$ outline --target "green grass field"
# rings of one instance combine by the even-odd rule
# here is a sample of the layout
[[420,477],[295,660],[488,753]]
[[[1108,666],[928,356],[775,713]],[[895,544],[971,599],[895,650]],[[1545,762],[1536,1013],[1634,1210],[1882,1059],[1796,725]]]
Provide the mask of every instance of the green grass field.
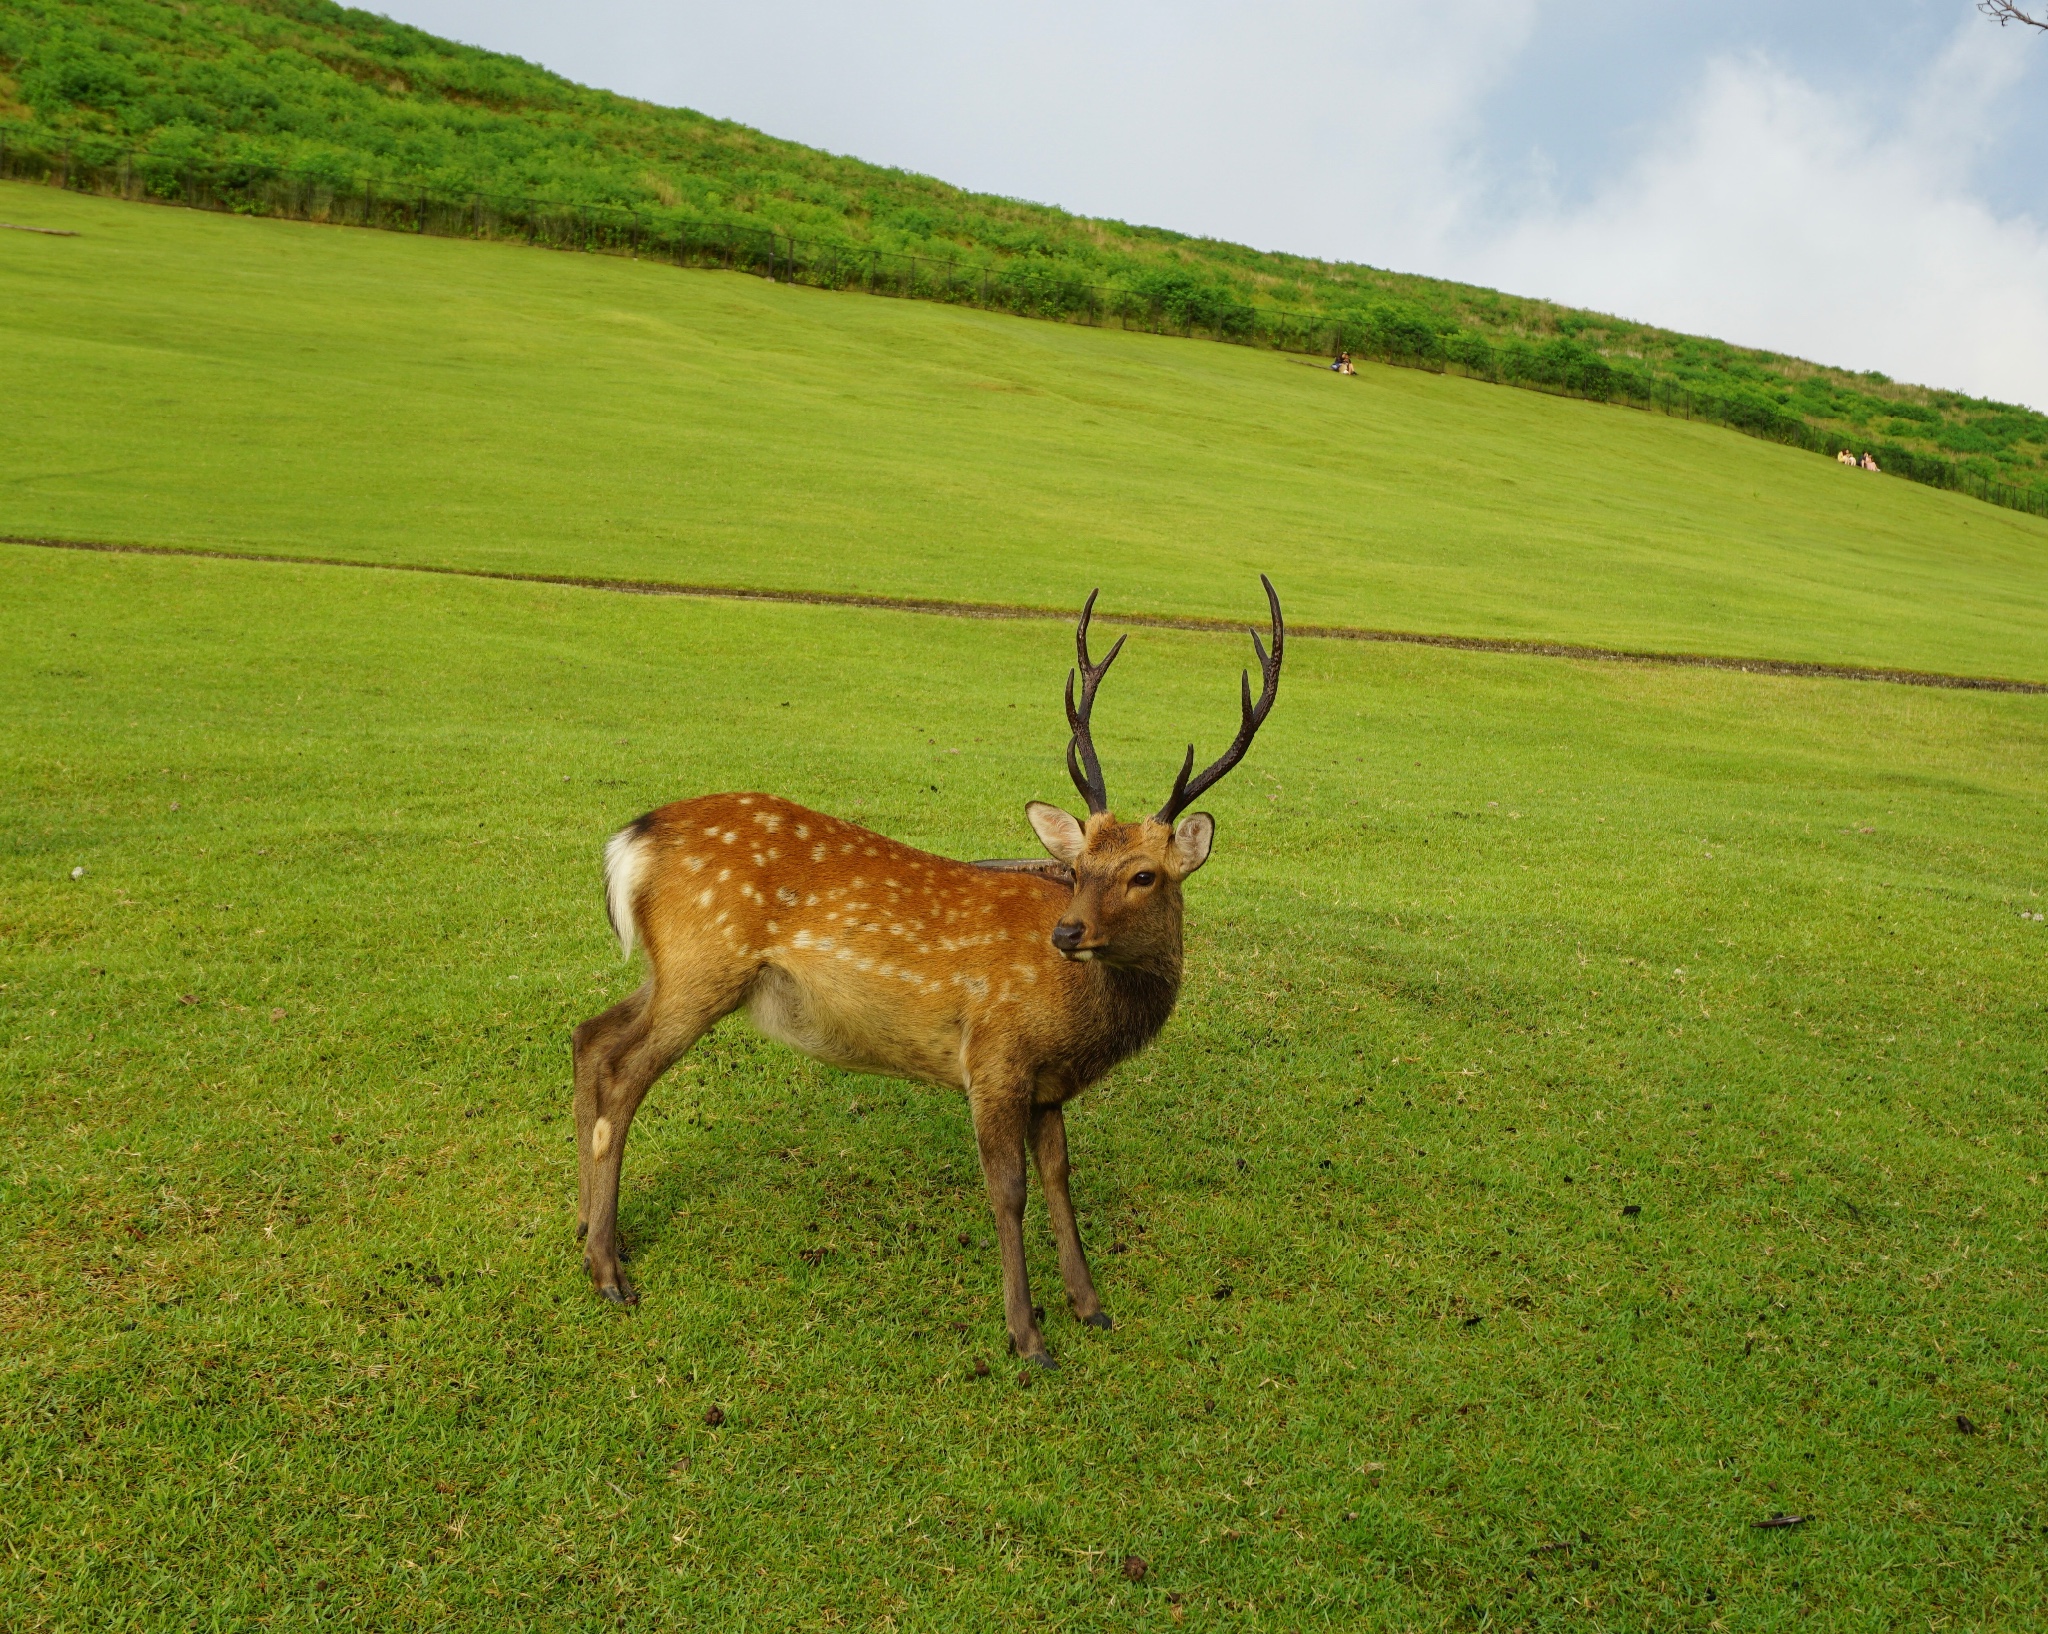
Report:
[[[656,1090],[634,1136],[624,1217],[646,1303],[627,1317],[590,1296],[574,1246],[565,1031],[627,988],[597,897],[597,843],[624,816],[688,790],[767,786],[955,855],[1024,849],[1023,799],[1059,796],[1064,626],[670,600],[283,565],[101,557],[0,546],[13,632],[1,659],[7,1161],[0,1173],[0,1591],[15,1629],[353,1626],[1386,1629],[2038,1627],[2047,1612],[2044,1279],[2043,700],[1302,642],[1253,761],[1219,792],[1218,860],[1193,884],[1188,992],[1160,1045],[1078,1104],[1076,1194],[1116,1332],[1053,1319],[1062,1372],[1021,1389],[1004,1357],[995,1264],[965,1116],[950,1096],[822,1069],[728,1024]],[[1141,631],[1104,695],[1098,736],[1125,805],[1159,797],[1184,734],[1213,745],[1227,727],[1241,639]]]
[[[1070,624],[672,598],[280,562],[90,554],[0,544],[0,1107],[0,1619],[10,1630],[361,1627],[1388,1630],[2035,1630],[2048,1620],[2048,1116],[2048,699],[1300,639],[1252,760],[1216,793],[1217,859],[1191,883],[1188,985],[1160,1044],[1075,1105],[1076,1199],[1115,1332],[1049,1320],[1061,1371],[1024,1387],[1005,1356],[993,1236],[963,1108],[946,1094],[825,1069],[727,1023],[655,1089],[633,1135],[622,1216],[645,1302],[629,1316],[593,1298],[575,1248],[566,1033],[636,983],[605,929],[597,853],[624,819],[687,793],[765,787],[950,855],[1026,854],[1025,799],[1060,799]],[[78,239],[0,232],[0,390],[0,533],[385,562],[1018,602],[1257,617],[1256,568],[1272,570],[1294,619],[2048,677],[2048,525],[1705,428],[1396,370],[1342,382],[1280,357],[573,256],[187,214],[0,187],[0,218],[78,228]],[[1151,810],[1190,735],[1212,755],[1232,728],[1244,637],[1141,630],[1104,691],[1096,732],[1119,807]],[[1053,1262],[1035,1201],[1028,1236],[1043,1298]]]
[[1345,381],[1278,354],[771,285],[757,279],[591,257],[132,206],[0,185],[0,219],[78,229],[77,239],[0,231],[0,391],[34,411],[0,417],[0,531],[538,571],[1071,605],[1099,582],[1106,608],[1239,615],[1256,569],[1273,571],[1297,620],[2048,679],[2048,523],[1711,428],[1412,371],[1373,368]]

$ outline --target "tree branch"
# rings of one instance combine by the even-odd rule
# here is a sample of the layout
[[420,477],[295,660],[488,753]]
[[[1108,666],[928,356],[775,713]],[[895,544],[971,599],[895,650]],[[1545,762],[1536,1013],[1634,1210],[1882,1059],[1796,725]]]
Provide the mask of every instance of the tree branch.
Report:
[[2011,0],[1978,0],[1978,9],[1985,15],[1999,22],[2002,27],[2010,23],[2016,22],[2039,30],[2048,31],[2048,15],[2037,17],[2022,9]]

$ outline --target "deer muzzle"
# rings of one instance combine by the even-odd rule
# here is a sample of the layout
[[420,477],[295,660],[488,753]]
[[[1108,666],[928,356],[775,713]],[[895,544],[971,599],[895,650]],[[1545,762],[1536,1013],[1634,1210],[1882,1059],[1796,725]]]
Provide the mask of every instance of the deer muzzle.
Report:
[[1085,925],[1077,921],[1062,921],[1055,926],[1051,934],[1051,940],[1056,950],[1069,959],[1085,960],[1092,959],[1095,949],[1082,947],[1087,934]]

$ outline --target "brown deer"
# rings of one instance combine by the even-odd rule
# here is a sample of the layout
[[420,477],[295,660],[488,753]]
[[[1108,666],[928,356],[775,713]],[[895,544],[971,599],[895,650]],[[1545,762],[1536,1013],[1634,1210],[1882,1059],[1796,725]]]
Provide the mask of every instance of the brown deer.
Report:
[[612,837],[605,850],[606,907],[625,955],[644,944],[651,974],[637,992],[576,1029],[573,1040],[580,1232],[588,1271],[604,1298],[631,1305],[639,1296],[622,1274],[616,1220],[623,1149],[636,1108],[653,1082],[719,1019],[744,1006],[761,1032],[835,1066],[948,1086],[966,1093],[1000,1247],[1008,1339],[1026,1362],[1052,1367],[1028,1286],[1022,1231],[1028,1146],[1044,1186],[1064,1285],[1075,1316],[1095,1328],[1112,1326],[1092,1284],[1069,1195],[1063,1105],[1153,1039],[1173,1011],[1182,977],[1182,883],[1208,859],[1216,825],[1209,814],[1182,812],[1241,761],[1276,699],[1285,633],[1277,595],[1262,575],[1271,613],[1271,652],[1252,634],[1264,682],[1256,703],[1243,675],[1241,727],[1224,755],[1196,777],[1192,744],[1167,802],[1152,818],[1122,824],[1111,814],[1089,724],[1097,690],[1124,638],[1096,665],[1088,653],[1092,593],[1077,624],[1079,696],[1067,678],[1068,769],[1088,808],[1085,823],[1045,802],[1028,803],[1026,817],[1057,864],[950,861],[766,794],[717,794],[653,810]]

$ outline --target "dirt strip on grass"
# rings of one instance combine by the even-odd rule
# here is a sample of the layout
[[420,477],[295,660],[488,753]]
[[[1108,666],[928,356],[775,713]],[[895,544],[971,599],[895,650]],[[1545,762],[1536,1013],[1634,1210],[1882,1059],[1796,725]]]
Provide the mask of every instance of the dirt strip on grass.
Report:
[[[872,609],[960,618],[1070,621],[1074,609],[844,592],[769,589],[360,560],[307,555],[0,535],[0,544],[88,552],[316,566],[550,585],[615,593]],[[1827,664],[1762,658],[1610,648],[1564,642],[1438,634],[1336,625],[1291,624],[1288,637],[1416,645],[1484,653],[1727,670],[1750,674],[2021,694],[2048,694],[2048,682],[1869,666]],[[1202,632],[1234,632],[1248,627],[1233,619],[1103,610],[1103,618],[1122,625]]]

